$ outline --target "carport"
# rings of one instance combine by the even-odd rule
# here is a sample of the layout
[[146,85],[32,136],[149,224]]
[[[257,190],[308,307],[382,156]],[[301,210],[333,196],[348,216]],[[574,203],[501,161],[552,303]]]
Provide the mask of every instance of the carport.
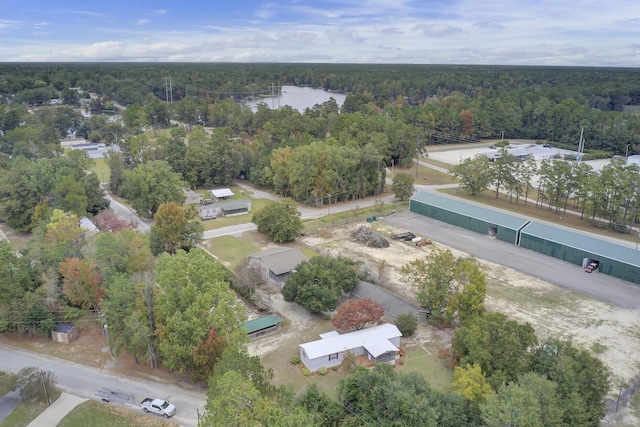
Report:
[[531,221],[525,218],[480,206],[430,192],[420,192],[413,195],[410,199],[410,211],[419,214],[423,215],[454,225],[510,243],[517,245],[519,240],[519,231]]
[[598,271],[634,283],[640,283],[640,252],[633,249],[618,245],[579,233],[532,221],[521,230],[520,246],[550,256],[584,267],[586,262],[597,261],[599,264]]

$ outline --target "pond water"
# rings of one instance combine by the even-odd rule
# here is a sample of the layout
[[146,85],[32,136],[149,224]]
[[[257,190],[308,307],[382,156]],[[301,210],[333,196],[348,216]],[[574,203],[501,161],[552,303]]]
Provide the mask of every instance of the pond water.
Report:
[[270,109],[277,109],[283,106],[287,105],[297,110],[302,113],[307,108],[311,108],[317,104],[321,104],[327,101],[333,96],[340,108],[348,95],[326,91],[322,89],[317,89],[306,87],[289,86],[285,84],[282,88],[281,96],[275,97],[268,97],[246,102],[245,105],[249,105],[254,112],[259,103],[265,103]]

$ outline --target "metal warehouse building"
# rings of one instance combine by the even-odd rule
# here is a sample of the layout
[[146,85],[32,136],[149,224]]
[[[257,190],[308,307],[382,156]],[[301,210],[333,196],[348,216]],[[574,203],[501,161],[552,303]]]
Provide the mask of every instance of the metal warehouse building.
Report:
[[584,267],[592,261],[597,261],[600,272],[634,283],[640,283],[640,253],[636,250],[578,233],[533,221],[523,218],[436,194],[419,191],[410,198],[410,211],[420,214],[485,235],[494,235],[500,240]]
[[410,211],[420,214],[485,235],[494,236],[498,239],[513,244],[518,244],[519,231],[530,222],[530,220],[514,215],[467,203],[451,198],[428,192],[418,192],[410,198]]
[[598,268],[600,272],[634,283],[640,283],[640,267],[638,263],[640,256],[639,252],[633,249],[618,245],[582,234],[531,221],[521,232],[520,246],[550,256],[584,267],[591,261],[599,262]]

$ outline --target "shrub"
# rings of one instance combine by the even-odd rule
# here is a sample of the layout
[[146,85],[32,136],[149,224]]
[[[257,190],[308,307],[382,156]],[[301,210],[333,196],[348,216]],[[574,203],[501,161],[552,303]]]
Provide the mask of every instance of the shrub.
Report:
[[327,372],[327,368],[324,366],[323,366],[318,369],[318,373],[321,375],[325,375]]
[[308,368],[305,367],[301,369],[301,371],[302,375],[307,376],[311,375],[310,374],[310,372]]
[[294,356],[290,359],[290,363],[296,365],[300,363],[301,361],[299,356]]
[[417,322],[416,317],[409,313],[399,314],[396,319],[395,324],[398,328],[404,337],[407,337],[413,335],[417,328]]

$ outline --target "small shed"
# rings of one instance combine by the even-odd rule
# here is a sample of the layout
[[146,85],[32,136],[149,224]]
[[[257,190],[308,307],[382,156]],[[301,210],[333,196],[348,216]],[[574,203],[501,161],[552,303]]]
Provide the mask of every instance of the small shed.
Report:
[[282,320],[279,316],[273,315],[268,315],[246,322],[242,327],[247,330],[247,334],[249,338],[253,339],[272,333],[278,332],[282,327]]
[[72,323],[64,322],[56,323],[55,329],[51,332],[52,340],[63,343],[68,344],[75,340],[77,337],[77,327]]
[[211,196],[213,200],[218,201],[228,200],[234,196],[234,193],[228,188],[224,188],[222,189],[218,189],[210,190]]

